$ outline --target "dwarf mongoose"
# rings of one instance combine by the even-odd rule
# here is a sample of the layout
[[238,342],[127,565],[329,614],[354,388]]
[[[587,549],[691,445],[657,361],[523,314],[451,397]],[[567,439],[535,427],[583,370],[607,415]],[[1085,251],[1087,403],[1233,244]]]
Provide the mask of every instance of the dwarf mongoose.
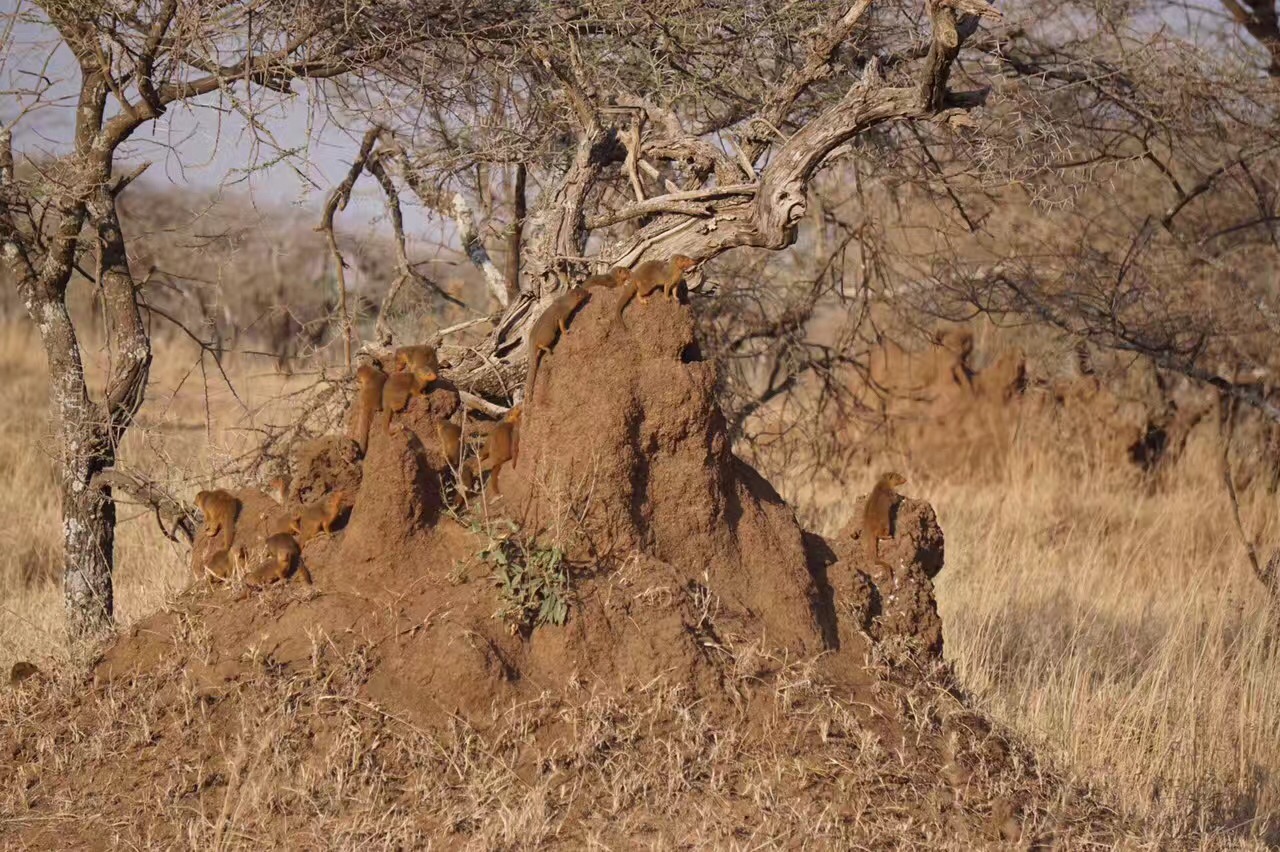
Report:
[[270,481],[268,488],[268,494],[278,505],[284,505],[288,499],[289,488],[291,483],[291,476],[284,475],[275,477]]
[[381,409],[384,386],[387,380],[387,375],[377,368],[369,365],[361,365],[355,373],[359,385],[357,401],[357,421],[356,425],[357,441],[361,456],[367,451],[370,428],[375,412]]
[[583,287],[574,287],[555,299],[535,322],[530,333],[528,345],[529,367],[524,399],[530,400],[537,372],[542,355],[551,351],[560,334],[567,332],[567,322],[569,318],[588,297],[590,293]]
[[463,473],[464,486],[469,489],[477,475],[481,475],[486,471],[490,471],[489,484],[493,485],[495,493],[501,494],[497,479],[501,468],[507,461],[511,461],[514,466],[518,457],[519,443],[519,423],[522,407],[518,405],[511,408],[502,422],[490,432],[478,456],[478,468],[471,464],[471,469]]
[[587,288],[599,287],[604,288],[612,288],[626,284],[630,276],[630,271],[623,267],[613,267],[605,273],[589,276],[583,283],[582,287]]
[[879,559],[878,546],[880,538],[892,538],[891,514],[898,497],[894,489],[905,483],[905,477],[895,472],[889,472],[882,475],[873,488],[864,505],[862,531],[869,566],[880,565],[891,567]]
[[395,350],[395,372],[407,371],[423,376],[427,376],[426,382],[435,381],[438,377],[440,367],[436,348],[429,345],[424,344],[400,347]]
[[939,377],[952,381],[966,391],[972,391],[972,371],[968,363],[974,348],[973,333],[966,328],[943,330],[937,337],[937,342],[942,351],[936,354],[944,362],[943,369],[939,370]]
[[644,262],[631,271],[616,311],[619,318],[632,298],[638,298],[643,305],[649,296],[660,287],[667,298],[678,298],[678,286],[686,271],[694,266],[696,261],[686,255],[675,255],[667,261],[652,260]]
[[25,661],[18,661],[12,665],[9,676],[9,682],[10,686],[15,686],[24,681],[40,673],[40,668],[33,663]]
[[331,535],[333,525],[341,514],[346,496],[344,491],[339,490],[309,505],[293,518],[289,531],[297,535],[303,543],[321,534]]
[[230,548],[234,541],[235,525],[241,505],[238,499],[225,490],[218,489],[198,492],[195,498],[196,505],[204,516],[205,535],[211,539],[221,531],[226,530],[225,548]]
[[[978,373],[975,379],[975,390],[978,395],[1003,402],[1007,402],[1026,388],[1026,359],[1021,349],[1013,348],[1004,352],[990,365]],[[1090,377],[1086,377],[1083,381],[1087,382]]]
[[215,581],[225,582],[242,567],[247,558],[247,553],[243,545],[233,548],[220,550],[210,555],[205,562],[203,574],[211,583]]
[[440,449],[450,466],[455,469],[460,468],[462,452],[462,430],[460,426],[450,421],[438,419],[435,423],[436,436],[440,443]]
[[300,559],[301,551],[297,541],[286,532],[268,537],[264,543],[270,555],[267,563],[245,576],[244,582],[247,587],[259,587],[287,580],[296,572],[306,584],[311,585],[312,579],[309,571]]
[[382,390],[382,408],[384,420],[384,432],[391,435],[391,422],[393,415],[404,410],[413,396],[422,393],[430,382],[435,378],[434,374],[410,371],[406,372],[395,372],[386,377]]

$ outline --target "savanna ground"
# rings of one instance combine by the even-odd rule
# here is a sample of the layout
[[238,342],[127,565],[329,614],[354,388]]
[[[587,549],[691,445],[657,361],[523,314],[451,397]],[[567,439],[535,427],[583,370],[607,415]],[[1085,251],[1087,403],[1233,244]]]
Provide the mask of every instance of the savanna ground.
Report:
[[[904,492],[933,502],[947,537],[947,562],[937,585],[949,659],[983,708],[1038,747],[1063,772],[1100,785],[1123,810],[1149,824],[1148,836],[1208,835],[1229,844],[1280,841],[1274,814],[1280,806],[1280,659],[1273,619],[1247,568],[1223,492],[1213,426],[1201,427],[1182,462],[1158,489],[1144,489],[1129,471],[1110,470],[1092,447],[1064,447],[1027,422],[1003,462],[972,476],[936,477],[900,458],[893,462],[909,477]],[[0,552],[0,667],[19,659],[53,660],[73,668],[61,643],[63,610],[56,581],[59,536],[57,494],[45,436],[48,431],[43,355],[27,325],[8,325],[0,338],[1,467],[7,483],[0,500],[7,523]],[[286,383],[266,361],[230,360],[239,401],[208,371],[202,376],[195,349],[163,342],[139,426],[129,432],[124,456],[133,464],[160,472],[184,497],[209,484],[202,478],[255,439],[245,422],[279,417]],[[120,529],[116,611],[123,626],[153,612],[188,584],[187,552],[160,535],[150,511],[131,509]],[[826,535],[839,529],[875,472],[852,472],[846,488],[816,487],[765,467],[763,471],[796,506],[803,520]],[[1249,498],[1245,516],[1266,543],[1272,528],[1265,498]],[[226,816],[208,830],[219,839]],[[289,381],[301,386],[315,377],[303,375]]]

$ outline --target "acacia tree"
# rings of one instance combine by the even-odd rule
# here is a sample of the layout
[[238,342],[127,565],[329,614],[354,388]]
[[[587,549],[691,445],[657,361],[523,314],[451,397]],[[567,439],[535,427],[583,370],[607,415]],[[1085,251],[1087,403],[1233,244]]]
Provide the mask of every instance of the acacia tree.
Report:
[[[274,2],[270,0],[209,3],[202,0],[143,0],[119,4],[38,0],[18,5],[8,22],[4,57],[30,85],[5,94],[15,109],[0,117],[0,254],[30,318],[38,328],[48,362],[54,438],[62,494],[65,598],[71,636],[94,635],[110,625],[113,610],[112,575],[116,516],[109,477],[101,476],[115,463],[120,442],[143,402],[152,356],[143,285],[131,269],[117,209],[118,196],[149,164],[141,161],[121,174],[117,164],[134,133],[178,105],[213,98],[240,112],[252,129],[263,130],[257,118],[264,98],[289,92],[292,80],[339,76],[423,34],[406,23],[388,30],[361,15],[362,4]],[[68,309],[68,289],[76,272],[91,280],[109,355],[105,388],[95,399],[87,385],[79,332]],[[68,51],[78,74],[68,81],[49,77],[57,56],[22,54],[13,40],[16,23],[54,32],[54,51]],[[46,153],[31,126],[69,97],[76,103],[61,148]]]
[[[995,21],[1000,14],[980,0],[926,3],[927,22],[918,6],[860,0],[846,4],[654,4],[603,0],[537,7],[518,19],[517,34],[468,34],[467,38],[390,57],[372,73],[334,87],[340,120],[355,128],[376,121],[382,140],[369,156],[398,187],[406,186],[427,211],[455,224],[463,248],[484,274],[501,309],[488,340],[457,355],[451,378],[461,386],[494,399],[510,397],[520,382],[524,331],[550,293],[592,271],[682,253],[704,262],[735,248],[781,249],[794,243],[814,177],[834,161],[881,142],[891,126],[914,124],[927,134],[951,135],[987,94],[981,85],[959,93],[947,87],[952,65],[982,18]],[[526,185],[531,196],[527,221],[509,218],[506,211],[523,209]],[[505,273],[493,258],[506,251]]]

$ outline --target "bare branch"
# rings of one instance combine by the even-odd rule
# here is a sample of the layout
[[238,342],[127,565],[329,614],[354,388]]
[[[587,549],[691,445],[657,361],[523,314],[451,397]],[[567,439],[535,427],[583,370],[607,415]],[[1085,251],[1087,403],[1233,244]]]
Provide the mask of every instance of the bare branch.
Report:
[[521,256],[522,250],[524,221],[527,215],[527,167],[524,162],[516,163],[513,192],[513,214],[510,234],[508,240],[507,269],[507,287],[509,298],[514,299],[520,291]]
[[[872,4],[872,0],[855,0],[843,14],[831,20],[825,29],[814,36],[809,56],[803,66],[790,69],[782,83],[777,87],[774,94],[758,113],[756,117],[770,127],[780,126],[796,101],[811,85],[831,73],[830,62],[837,48],[847,40]],[[739,149],[742,160],[753,165],[768,146],[769,139],[755,138],[747,141]]]
[[328,196],[320,223],[315,230],[325,233],[335,265],[335,273],[338,286],[343,337],[345,366],[348,373],[352,371],[352,325],[347,303],[347,292],[345,276],[345,263],[334,230],[334,216],[338,209],[345,209],[355,184],[367,164],[374,145],[382,131],[376,125],[366,130],[356,157],[343,180]]
[[[161,517],[168,518],[173,525],[175,532],[181,533],[189,545],[193,542],[196,530],[194,519],[197,515],[194,507],[179,500],[161,485],[138,474],[110,467],[94,475],[91,486],[96,489],[109,489],[126,494],[140,504],[151,507],[156,511],[158,523]],[[169,539],[174,538],[161,524],[161,529]]]

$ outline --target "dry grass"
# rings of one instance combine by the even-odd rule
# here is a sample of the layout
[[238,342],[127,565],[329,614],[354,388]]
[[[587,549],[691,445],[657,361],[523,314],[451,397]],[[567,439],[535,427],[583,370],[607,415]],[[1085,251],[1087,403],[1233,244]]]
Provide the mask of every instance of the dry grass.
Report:
[[[5,473],[6,489],[0,493],[0,513],[13,520],[0,539],[0,663],[6,671],[14,659],[62,658],[65,654],[62,631],[60,501],[49,443],[50,432],[45,363],[38,337],[26,322],[0,324],[0,426],[0,472]],[[185,341],[160,341],[146,401],[137,423],[127,434],[121,452],[123,465],[149,474],[179,496],[191,499],[197,491],[219,481],[219,474],[257,444],[263,427],[288,420],[297,403],[289,394],[316,381],[316,376],[304,374],[287,379],[277,374],[266,359],[224,359],[228,373],[234,376],[234,395],[208,356],[202,360],[198,349]],[[150,510],[125,502],[121,504],[117,541],[116,614],[124,626],[156,610],[189,582],[189,550],[163,537]],[[84,354],[91,387],[102,386],[103,353],[87,346]]]
[[[948,560],[938,586],[948,649],[963,682],[998,719],[1042,745],[1055,763],[1109,788],[1126,811],[1148,819],[1148,838],[1207,833],[1224,842],[1280,842],[1280,647],[1231,529],[1210,443],[1202,442],[1163,491],[1144,497],[1125,476],[1107,474],[1099,464],[1058,464],[1047,441],[1037,447],[1026,431],[1002,473],[981,482],[937,481],[908,467],[908,493],[934,502],[948,539]],[[431,826],[380,796],[424,781],[379,777],[355,744],[394,722],[377,716],[348,695],[327,711],[335,726],[323,760],[313,766],[287,751],[291,719],[274,710],[223,740],[238,775],[220,811],[179,815],[180,805],[160,803],[188,828],[182,844],[233,845],[277,832],[263,821],[270,812],[321,813],[323,803],[348,794],[365,809],[339,824],[315,823],[325,845],[351,845],[375,835],[383,843],[412,845],[439,828],[462,832],[473,846],[530,845],[540,832],[557,831],[546,815],[563,813],[552,774],[522,774],[513,757],[519,747],[482,745],[463,732],[445,744],[400,727],[388,767],[441,766],[432,788],[411,791],[447,803]],[[50,462],[40,449],[47,430],[40,351],[27,331],[8,327],[0,343],[0,415],[9,421],[0,438],[0,468],[8,474],[0,508],[10,520],[0,553],[0,667],[18,658],[61,658],[61,598],[53,582],[38,579],[56,570],[58,539],[57,495]],[[250,415],[212,380],[208,399],[198,376],[181,381],[196,359],[181,349],[157,367],[142,424],[125,446],[128,458],[164,471],[176,489],[188,495],[253,437],[237,431],[206,431],[204,411],[238,410],[239,422],[265,417],[256,407],[278,395],[283,380],[240,364],[238,389]],[[804,787],[787,773],[818,771],[745,749],[753,764],[731,774],[723,732],[689,729],[680,738],[716,752],[697,759],[744,789],[779,822],[758,836],[725,836],[727,821],[689,813],[710,843],[788,842],[814,814],[784,801],[783,792]],[[149,514],[129,511],[119,533],[118,614],[125,625],[162,606],[186,581],[186,554],[160,536]],[[602,753],[596,782],[623,799],[656,794],[653,784],[687,786],[688,754],[672,765],[629,762],[624,749]],[[802,512],[828,534],[843,524],[851,500],[836,492],[800,495]],[[650,723],[637,708],[592,707],[571,724],[612,732]],[[606,818],[577,839],[607,845],[622,829],[647,832],[655,845],[670,839],[663,826],[612,824]],[[669,695],[651,699],[664,717],[697,727],[698,715]],[[1256,499],[1247,512],[1259,526],[1268,519],[1265,501]],[[287,790],[262,787],[283,773],[297,780]],[[196,756],[186,771],[198,777],[209,757]],[[296,697],[299,684],[281,682],[270,688]],[[108,727],[75,735],[112,737]],[[722,777],[690,786],[704,792]]]
[[[1086,777],[1109,785],[1126,811],[1176,836],[1196,831],[1280,844],[1280,653],[1275,618],[1248,567],[1221,481],[1216,433],[1211,423],[1194,436],[1185,457],[1164,488],[1149,494],[1129,471],[1113,471],[1091,447],[1063,447],[1035,437],[1049,430],[1024,427],[1007,460],[970,481],[939,480],[897,458],[889,466],[906,468],[906,493],[933,503],[947,538],[946,568],[936,581],[948,657],[963,683],[992,714]],[[790,494],[819,531],[832,534],[846,522],[851,501],[834,489],[799,482]],[[1246,523],[1263,544],[1276,542],[1272,498],[1260,493],[1246,496]],[[869,474],[848,493],[865,493],[873,476]]]
[[[964,681],[996,715],[1046,743],[1084,769],[1109,781],[1132,810],[1174,831],[1231,828],[1274,844],[1280,837],[1280,645],[1276,641],[1276,611],[1268,609],[1237,540],[1211,447],[1197,446],[1167,490],[1144,497],[1121,478],[1013,477],[1003,486],[970,489],[947,483],[928,490],[948,533],[948,567],[937,588],[950,653]],[[1259,498],[1254,506],[1254,529],[1262,526],[1268,501]]]
[[[873,848],[890,838],[899,849],[968,849],[990,845],[999,834],[998,801],[1029,801],[1022,826],[1026,836],[1060,840],[1065,848],[1096,848],[1122,841],[1127,848],[1159,848],[1160,838],[1119,838],[1096,802],[1078,796],[1054,799],[1054,779],[1036,774],[1015,752],[1016,769],[990,777],[980,765],[971,780],[954,790],[938,779],[936,755],[913,748],[914,731],[887,743],[852,706],[834,699],[800,666],[764,688],[749,674],[729,686],[753,707],[719,711],[660,680],[621,694],[538,699],[500,711],[480,729],[458,719],[450,729],[425,730],[360,698],[372,650],[315,634],[310,660],[286,668],[246,654],[247,673],[233,687],[205,685],[178,666],[158,666],[140,681],[126,680],[86,700],[68,680],[43,691],[24,688],[0,693],[0,718],[18,721],[0,732],[0,745],[17,758],[21,768],[0,789],[0,846],[11,832],[30,847],[79,845],[91,838],[111,837],[117,845],[209,848],[425,848],[434,843],[465,849]],[[944,712],[933,686],[905,697],[921,719]]]

